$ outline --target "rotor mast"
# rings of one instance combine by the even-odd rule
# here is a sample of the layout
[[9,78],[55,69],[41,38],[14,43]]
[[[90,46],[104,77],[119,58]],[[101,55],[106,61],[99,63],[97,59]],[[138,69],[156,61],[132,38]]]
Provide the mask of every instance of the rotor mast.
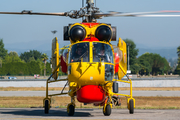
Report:
[[93,0],[86,0],[87,6],[87,14],[88,16],[86,18],[87,22],[92,22],[93,20],[93,15],[92,17],[93,12],[94,2]]

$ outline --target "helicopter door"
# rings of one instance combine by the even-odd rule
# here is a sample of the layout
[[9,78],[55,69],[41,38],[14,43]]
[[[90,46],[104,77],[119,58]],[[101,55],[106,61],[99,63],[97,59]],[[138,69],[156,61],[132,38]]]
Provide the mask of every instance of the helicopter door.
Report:
[[[120,55],[117,50],[116,54],[117,52],[120,56],[122,53],[122,57],[119,56],[120,60],[120,61],[117,60],[116,62],[118,63],[119,62],[118,69],[118,73],[117,71],[118,75],[118,79],[122,79],[123,77],[127,72],[127,56],[126,43],[120,38],[119,37],[119,41],[117,46],[121,52]],[[122,72],[122,69],[120,69],[119,64],[122,67],[124,72]]]
[[122,50],[119,49],[119,47],[114,45],[113,47],[114,51],[115,65],[115,73],[118,73],[119,65],[119,64],[122,60],[123,58],[123,54]]

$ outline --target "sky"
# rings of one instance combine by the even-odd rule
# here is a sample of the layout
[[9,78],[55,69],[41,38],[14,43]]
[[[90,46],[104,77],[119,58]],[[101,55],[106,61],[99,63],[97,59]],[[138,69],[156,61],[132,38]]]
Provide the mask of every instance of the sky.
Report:
[[[58,38],[60,46],[71,44],[69,41],[63,41],[63,26],[66,26],[71,23],[81,22],[81,19],[72,19],[68,17],[56,16],[19,15],[4,15],[0,14],[0,38],[2,38],[6,48],[27,49],[43,48],[45,50],[51,50],[51,41],[54,36],[51,31],[55,30],[59,31],[54,35]],[[124,39],[128,38],[133,40],[137,46],[137,48],[149,48],[153,49],[170,48],[177,48],[180,44],[180,17],[173,17],[169,18],[165,17],[158,18],[152,17],[153,18],[147,17],[109,17],[105,18],[99,19],[98,22],[105,23],[109,23],[113,26],[117,26],[117,38],[122,37],[120,38]],[[96,0],[96,6],[103,12],[113,11],[122,12],[142,12],[168,10],[180,10],[180,0]],[[72,10],[79,10],[82,5],[82,0],[0,0],[0,11],[5,12],[20,12],[23,10],[31,10],[34,12],[66,12]],[[111,44],[117,45],[117,41]]]

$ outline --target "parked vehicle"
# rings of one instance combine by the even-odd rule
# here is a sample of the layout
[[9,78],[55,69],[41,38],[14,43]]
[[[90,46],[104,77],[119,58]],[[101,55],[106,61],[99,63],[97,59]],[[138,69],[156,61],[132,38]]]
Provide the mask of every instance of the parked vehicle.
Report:
[[8,79],[17,79],[17,77],[10,77],[12,76],[8,77]]

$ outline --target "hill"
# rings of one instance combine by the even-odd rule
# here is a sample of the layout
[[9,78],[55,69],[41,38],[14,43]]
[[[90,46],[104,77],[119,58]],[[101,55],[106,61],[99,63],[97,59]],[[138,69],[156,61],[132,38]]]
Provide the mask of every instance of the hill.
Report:
[[[9,43],[11,44],[5,44],[5,49],[7,49],[9,53],[11,51],[15,51],[20,55],[22,53],[26,51],[33,50],[37,50],[43,53],[46,53],[50,58],[51,54],[51,40],[46,40],[42,41],[36,40],[38,41],[25,42],[21,43],[23,42]],[[161,56],[166,58],[167,60],[171,59],[175,59],[179,58],[177,56],[177,49],[176,47],[172,48],[153,48],[147,47],[143,48],[139,45],[137,45],[137,47],[139,50],[138,54],[137,58],[138,57],[147,52],[152,53],[156,53],[161,55]],[[60,47],[64,47],[62,46],[69,44],[69,41],[61,43],[60,42]]]

